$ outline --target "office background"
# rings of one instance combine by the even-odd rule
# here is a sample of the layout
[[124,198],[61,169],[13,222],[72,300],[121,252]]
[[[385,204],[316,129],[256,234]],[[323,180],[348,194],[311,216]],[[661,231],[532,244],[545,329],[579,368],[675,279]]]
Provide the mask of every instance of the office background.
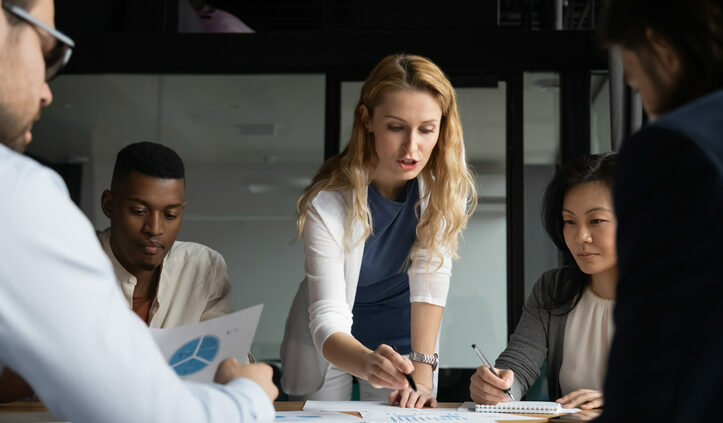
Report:
[[324,159],[340,151],[348,140],[353,112],[364,76],[388,53],[403,52],[425,55],[445,69],[457,91],[468,157],[476,173],[479,205],[468,225],[460,253],[464,260],[455,263],[440,339],[440,401],[466,391],[470,374],[479,363],[468,346],[475,342],[492,358],[501,352],[520,315],[522,304],[540,273],[559,264],[559,256],[540,225],[539,210],[542,193],[557,166],[585,153],[609,151],[617,145],[616,137],[639,124],[643,117],[621,84],[615,63],[597,46],[593,29],[599,1],[450,1],[430,6],[415,1],[208,1],[243,21],[246,33],[207,34],[208,8],[194,11],[206,2],[184,0],[80,2],[57,1],[57,27],[72,36],[78,45],[67,71],[51,84],[55,100],[37,124],[29,153],[56,168],[64,177],[75,200],[98,230],[109,225],[100,208],[100,194],[108,187],[116,152],[128,143],[148,139],[173,147],[187,163],[187,206],[179,239],[203,243],[221,252],[227,261],[235,310],[264,302],[264,310],[252,349],[257,358],[277,364],[286,313],[303,274],[303,242],[291,243],[295,236],[295,202]]

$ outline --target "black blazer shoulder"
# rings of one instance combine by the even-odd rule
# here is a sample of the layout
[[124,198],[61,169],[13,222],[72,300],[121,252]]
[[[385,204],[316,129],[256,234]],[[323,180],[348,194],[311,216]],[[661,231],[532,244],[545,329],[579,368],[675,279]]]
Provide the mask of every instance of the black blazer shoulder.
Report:
[[723,91],[718,91],[673,111],[645,128],[625,142],[621,151],[613,190],[618,226],[617,240],[619,280],[614,316],[616,332],[610,351],[605,387],[605,411],[600,421],[709,421],[719,416],[718,403],[723,396],[723,365],[723,337],[717,336],[723,326],[723,315],[720,311],[720,299],[723,294],[723,256],[721,252],[723,205]]

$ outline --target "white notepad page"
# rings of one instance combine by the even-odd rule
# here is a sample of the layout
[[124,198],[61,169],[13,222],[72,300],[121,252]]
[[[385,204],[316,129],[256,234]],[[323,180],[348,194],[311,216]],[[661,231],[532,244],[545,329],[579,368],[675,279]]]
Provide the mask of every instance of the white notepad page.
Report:
[[485,405],[475,404],[475,411],[484,413],[489,412],[527,413],[536,414],[554,414],[573,413],[581,411],[579,408],[563,408],[562,405],[556,402],[536,401],[511,401],[507,402],[502,402],[495,405]]

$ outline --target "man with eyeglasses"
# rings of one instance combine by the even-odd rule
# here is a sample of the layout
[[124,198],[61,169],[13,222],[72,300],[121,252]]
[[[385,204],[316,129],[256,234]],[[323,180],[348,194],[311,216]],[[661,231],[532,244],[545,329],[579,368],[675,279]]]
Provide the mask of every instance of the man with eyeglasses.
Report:
[[127,307],[115,281],[111,264],[100,247],[91,224],[70,200],[63,182],[55,173],[20,154],[31,140],[31,129],[42,108],[51,104],[52,96],[47,83],[69,59],[73,41],[53,28],[54,10],[53,0],[1,0],[0,22],[0,376],[0,397],[10,391],[19,374],[35,391],[52,412],[73,422],[266,422],[274,419],[272,402],[279,392],[271,380],[271,368],[263,364],[241,365],[234,359],[225,359],[217,370],[214,385],[182,382],[165,361],[144,324]]

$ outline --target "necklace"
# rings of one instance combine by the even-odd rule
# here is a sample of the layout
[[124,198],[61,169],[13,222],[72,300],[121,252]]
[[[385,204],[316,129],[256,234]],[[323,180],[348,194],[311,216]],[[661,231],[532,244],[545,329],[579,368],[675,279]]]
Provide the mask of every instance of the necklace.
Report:
[[603,297],[599,295],[594,291],[590,285],[589,284],[588,288],[591,293],[596,297],[602,300],[609,301],[615,301],[615,297],[610,298],[608,297]]

